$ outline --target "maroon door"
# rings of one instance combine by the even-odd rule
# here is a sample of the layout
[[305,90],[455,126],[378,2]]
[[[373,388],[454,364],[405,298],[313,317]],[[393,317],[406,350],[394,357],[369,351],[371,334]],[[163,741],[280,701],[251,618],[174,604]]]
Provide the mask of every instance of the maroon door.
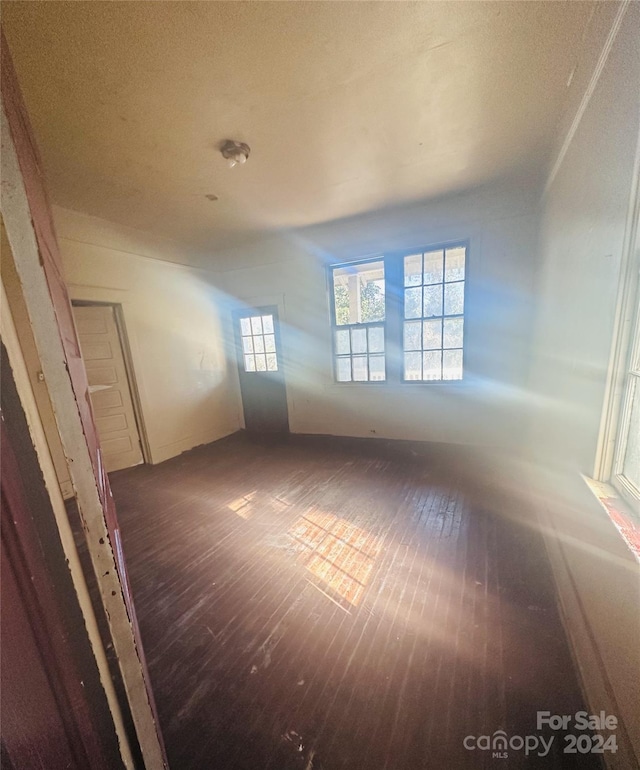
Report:
[[2,404],[0,470],[1,510],[1,568],[2,619],[0,630],[2,685],[0,689],[0,711],[2,719],[2,767],[21,769],[40,768],[84,770],[90,768],[108,770],[122,767],[114,726],[57,531],[54,516],[12,377],[3,345],[1,351]]

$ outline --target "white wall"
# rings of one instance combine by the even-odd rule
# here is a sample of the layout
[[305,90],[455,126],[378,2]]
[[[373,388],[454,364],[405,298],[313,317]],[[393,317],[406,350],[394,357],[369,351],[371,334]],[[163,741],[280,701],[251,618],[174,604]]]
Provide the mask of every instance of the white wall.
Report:
[[617,732],[621,748],[610,760],[613,767],[640,766],[640,697],[637,685],[640,668],[640,575],[637,562],[606,514],[577,473],[593,474],[611,345],[625,229],[640,122],[640,5],[630,2],[615,39],[612,34],[619,3],[597,5],[587,43],[591,61],[578,74],[564,125],[566,131],[558,137],[557,158],[542,209],[537,325],[533,353],[532,386],[538,402],[531,436],[544,523],[548,526],[548,544],[566,622],[591,708],[615,714],[622,724]]
[[239,412],[235,382],[230,376],[225,348],[219,297],[212,273],[173,264],[180,250],[171,242],[74,212],[54,207],[54,215],[65,275],[72,299],[119,303],[122,308],[152,461],[157,463],[197,445],[213,441],[239,429]]
[[[216,256],[222,288],[231,296],[253,305],[279,304],[286,369],[290,425],[293,432],[302,433],[366,436],[459,443],[506,445],[519,441],[524,408],[523,389],[527,371],[537,218],[535,186],[515,179],[435,202],[328,224],[301,232],[283,233]],[[333,382],[331,328],[326,268],[329,264],[392,250],[469,238],[466,332],[466,370],[464,383],[412,385],[392,384],[337,384]]]
[[612,336],[623,243],[638,132],[640,77],[637,37],[640,33],[637,4],[632,2],[589,102],[573,135],[545,197],[541,227],[541,271],[538,289],[536,342],[533,381],[536,392],[542,397],[536,438],[557,458],[563,457],[581,471],[592,475],[597,443]]

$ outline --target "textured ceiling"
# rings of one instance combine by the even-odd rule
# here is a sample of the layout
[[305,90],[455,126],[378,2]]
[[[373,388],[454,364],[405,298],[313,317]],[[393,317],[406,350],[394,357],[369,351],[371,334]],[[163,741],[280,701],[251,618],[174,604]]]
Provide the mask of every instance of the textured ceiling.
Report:
[[[3,2],[3,23],[44,159],[52,197],[57,204],[126,225],[166,235],[192,247],[214,249],[267,230],[305,226],[458,191],[545,160],[594,4],[577,2],[247,2],[29,2]],[[247,165],[230,170],[215,148],[227,137],[249,142],[253,152]]]

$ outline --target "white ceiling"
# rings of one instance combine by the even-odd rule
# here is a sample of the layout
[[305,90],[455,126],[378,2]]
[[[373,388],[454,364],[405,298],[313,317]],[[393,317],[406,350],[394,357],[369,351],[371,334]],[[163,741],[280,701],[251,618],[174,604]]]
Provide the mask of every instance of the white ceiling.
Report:
[[[169,237],[195,248],[216,249],[267,230],[304,226],[452,193],[545,161],[594,3],[570,2],[11,2],[3,2],[3,23],[45,163],[53,201],[59,205]],[[249,142],[253,152],[247,165],[229,169],[215,147],[225,137]]]

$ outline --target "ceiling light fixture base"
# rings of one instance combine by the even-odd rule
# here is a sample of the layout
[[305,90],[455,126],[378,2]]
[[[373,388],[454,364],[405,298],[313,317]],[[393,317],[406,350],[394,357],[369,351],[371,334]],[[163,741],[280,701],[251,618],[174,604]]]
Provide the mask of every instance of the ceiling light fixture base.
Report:
[[246,163],[250,153],[250,147],[245,143],[232,140],[225,140],[220,147],[220,151],[222,155],[228,162],[230,167],[234,167],[236,165]]

